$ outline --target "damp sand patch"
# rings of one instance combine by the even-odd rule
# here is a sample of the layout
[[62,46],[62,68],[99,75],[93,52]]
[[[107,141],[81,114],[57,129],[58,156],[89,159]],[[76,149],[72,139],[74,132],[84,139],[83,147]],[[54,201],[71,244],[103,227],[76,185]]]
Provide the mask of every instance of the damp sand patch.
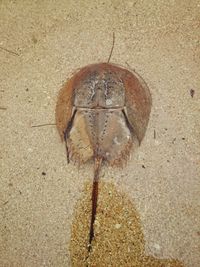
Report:
[[159,259],[145,254],[145,243],[139,215],[132,201],[130,201],[126,195],[116,190],[116,187],[111,183],[105,183],[104,181],[100,181],[99,188],[99,196],[97,212],[94,229],[95,237],[92,243],[92,248],[90,252],[88,252],[88,246],[91,211],[91,196],[92,186],[89,182],[85,184],[83,195],[76,204],[72,226],[70,248],[71,262],[72,266],[122,266],[145,267],[181,267],[185,266],[179,261],[174,259]]

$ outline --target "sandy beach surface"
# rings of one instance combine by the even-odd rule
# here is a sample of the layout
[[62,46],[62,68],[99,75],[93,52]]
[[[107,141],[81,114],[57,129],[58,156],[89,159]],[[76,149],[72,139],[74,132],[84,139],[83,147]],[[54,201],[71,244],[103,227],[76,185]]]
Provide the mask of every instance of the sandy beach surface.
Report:
[[[77,266],[173,266],[200,267],[200,74],[200,2],[196,0],[122,1],[70,1],[51,1],[1,0],[0,5],[0,162],[0,267]],[[78,167],[72,163],[67,164],[65,148],[61,142],[55,126],[55,109],[58,93],[63,84],[75,70],[88,64],[107,61],[111,49],[113,31],[115,35],[115,45],[111,61],[115,63],[136,71],[142,76],[150,88],[153,102],[149,125],[144,139],[140,147],[131,155],[131,159],[123,169],[113,168],[104,166],[101,172],[101,177],[95,234],[92,252],[87,256],[87,245],[91,203],[91,186],[93,175],[93,166],[90,162]],[[31,127],[42,124],[53,124],[41,127]]]

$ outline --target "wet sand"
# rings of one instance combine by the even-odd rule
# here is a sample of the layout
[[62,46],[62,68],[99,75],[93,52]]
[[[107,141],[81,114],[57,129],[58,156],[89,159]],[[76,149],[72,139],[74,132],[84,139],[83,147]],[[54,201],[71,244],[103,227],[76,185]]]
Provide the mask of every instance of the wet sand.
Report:
[[116,189],[115,184],[104,182],[99,183],[99,197],[97,213],[94,232],[94,239],[91,246],[91,250],[88,252],[89,229],[91,213],[91,183],[87,182],[82,195],[75,206],[70,245],[70,253],[72,266],[125,266],[142,267],[146,266],[153,267],[183,267],[183,264],[177,260],[169,259],[159,259],[145,254],[145,242],[141,224],[140,217],[134,205],[125,194]]

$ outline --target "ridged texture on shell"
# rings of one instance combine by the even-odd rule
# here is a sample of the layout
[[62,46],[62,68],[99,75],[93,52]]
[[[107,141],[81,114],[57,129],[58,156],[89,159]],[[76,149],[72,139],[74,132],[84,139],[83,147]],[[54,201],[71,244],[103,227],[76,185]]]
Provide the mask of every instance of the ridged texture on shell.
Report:
[[84,162],[95,157],[100,157],[111,165],[122,165],[128,158],[132,147],[134,148],[138,146],[144,137],[149,118],[151,107],[151,97],[148,87],[139,75],[112,64],[104,63],[87,66],[79,70],[67,83],[61,90],[58,99],[56,110],[56,122],[58,130],[62,140],[64,140],[64,133],[66,132],[67,143],[69,150],[69,156],[73,161]]

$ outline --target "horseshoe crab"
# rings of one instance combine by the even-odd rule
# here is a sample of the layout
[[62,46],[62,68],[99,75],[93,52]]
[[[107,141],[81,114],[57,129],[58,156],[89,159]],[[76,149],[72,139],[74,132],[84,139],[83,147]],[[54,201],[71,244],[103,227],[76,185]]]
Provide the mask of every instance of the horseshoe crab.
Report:
[[151,96],[148,87],[142,78],[137,74],[126,69],[110,63],[102,63],[85,66],[81,69],[70,78],[64,87],[60,91],[56,108],[56,125],[62,141],[65,141],[68,162],[71,160],[79,163],[83,163],[91,159],[94,161],[94,174],[92,198],[92,212],[89,239],[89,251],[94,237],[94,224],[97,205],[99,172],[102,164],[106,163],[113,166],[119,166],[125,163],[130,154],[131,149],[134,149],[139,146],[145,134],[149,118],[151,107]]

